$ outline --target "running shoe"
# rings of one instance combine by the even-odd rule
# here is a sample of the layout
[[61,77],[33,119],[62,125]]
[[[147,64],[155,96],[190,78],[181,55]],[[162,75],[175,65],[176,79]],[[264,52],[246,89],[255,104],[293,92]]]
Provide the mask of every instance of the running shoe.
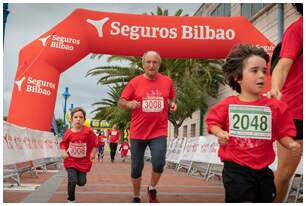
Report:
[[159,203],[159,202],[156,197],[157,196],[157,192],[156,189],[150,190],[149,191],[149,187],[147,187],[147,194],[149,202],[150,203]]
[[134,197],[132,201],[132,203],[141,203],[141,199],[138,197]]

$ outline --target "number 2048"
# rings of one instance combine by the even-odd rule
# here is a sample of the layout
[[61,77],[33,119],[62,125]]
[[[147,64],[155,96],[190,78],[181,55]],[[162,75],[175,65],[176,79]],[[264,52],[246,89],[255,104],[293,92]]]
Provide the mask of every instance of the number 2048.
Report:
[[267,130],[268,126],[268,118],[265,116],[254,115],[253,118],[247,115],[242,115],[234,114],[233,117],[234,123],[233,125],[234,129],[240,129],[247,130],[251,128],[255,128],[255,130],[259,130],[263,131]]

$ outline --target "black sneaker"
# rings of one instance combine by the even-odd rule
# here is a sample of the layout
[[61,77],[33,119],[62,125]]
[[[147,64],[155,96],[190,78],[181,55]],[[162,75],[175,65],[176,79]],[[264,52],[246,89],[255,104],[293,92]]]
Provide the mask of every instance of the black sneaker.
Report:
[[149,191],[149,186],[147,189],[147,192],[149,203],[159,203],[159,202],[156,197],[157,196],[157,192],[156,189],[150,190]]
[[134,197],[132,201],[132,203],[141,203],[141,199],[138,197]]

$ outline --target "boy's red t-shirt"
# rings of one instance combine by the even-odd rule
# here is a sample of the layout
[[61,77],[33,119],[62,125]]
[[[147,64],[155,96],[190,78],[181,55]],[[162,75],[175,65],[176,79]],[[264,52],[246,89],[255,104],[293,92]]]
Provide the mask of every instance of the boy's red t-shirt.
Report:
[[[230,96],[215,105],[209,110],[206,118],[206,122],[208,126],[208,132],[211,133],[212,126],[218,126],[224,130],[229,132],[229,139],[226,145],[220,145],[218,153],[221,161],[231,161],[243,166],[247,166],[256,170],[264,168],[270,165],[275,160],[275,153],[273,147],[273,142],[285,136],[296,137],[296,129],[291,115],[286,104],[280,101],[263,97],[256,101],[252,102],[243,102],[239,100],[237,96]],[[254,139],[254,134],[265,136],[265,138],[259,139]],[[230,134],[230,127],[232,132],[243,136],[238,137]],[[266,133],[258,128],[263,128],[268,132]],[[245,108],[251,108],[248,113]],[[243,127],[246,131],[241,131]],[[237,132],[234,128],[238,128]],[[269,123],[269,118],[272,121]],[[242,115],[238,115],[239,112]]]
[[280,54],[280,58],[288,58],[294,60],[292,65],[287,76],[286,81],[282,89],[282,101],[286,102],[292,114],[294,119],[303,120],[303,51],[302,53],[303,45],[303,17],[300,17],[298,20],[290,25],[285,32],[282,39],[282,46]]
[[112,143],[117,143],[120,137],[120,130],[117,129],[113,130],[115,129],[110,129],[108,132],[109,138],[109,142]]
[[97,137],[93,131],[89,128],[84,126],[83,127],[79,132],[72,132],[71,129],[67,129],[64,135],[63,139],[60,143],[60,149],[66,149],[69,155],[65,160],[64,158],[64,166],[66,169],[69,168],[74,168],[79,171],[82,172],[89,172],[91,168],[92,164],[90,157],[91,150],[95,147],[97,147],[98,143]]
[[159,73],[158,73],[155,80],[150,80],[145,78],[143,74],[136,77],[131,80],[124,89],[120,97],[128,101],[136,100],[136,101],[140,102],[140,107],[132,111],[131,121],[130,128],[130,139],[151,139],[162,136],[167,136],[168,122],[168,99],[175,99],[175,92],[172,80],[168,77]]

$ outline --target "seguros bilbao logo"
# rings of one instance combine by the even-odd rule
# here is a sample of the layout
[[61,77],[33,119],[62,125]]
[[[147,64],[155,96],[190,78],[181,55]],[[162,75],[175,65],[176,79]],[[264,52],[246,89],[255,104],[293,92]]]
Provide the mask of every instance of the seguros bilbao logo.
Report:
[[25,92],[40,94],[44,95],[49,96],[52,94],[52,90],[55,90],[56,86],[56,84],[55,83],[43,80],[36,79],[30,76],[26,78],[24,75],[21,79],[15,81],[15,83],[17,86],[18,92],[21,92],[22,90],[22,86],[25,80],[26,80]]
[[[80,40],[64,36],[61,36],[53,34],[54,35],[49,35],[45,37],[37,39],[42,42],[42,44],[44,47],[48,45],[49,46],[52,48],[55,48],[63,50],[73,51],[75,48],[75,46],[80,44]],[[51,39],[50,44],[47,44],[49,38]]]
[[[171,39],[196,40],[233,40],[236,36],[236,32],[230,28],[226,29],[220,28],[213,28],[208,25],[181,25],[177,27],[172,27],[146,26],[139,26],[122,24],[121,22],[117,21],[110,21],[110,28],[109,35],[114,36],[119,36],[127,37],[131,40],[137,40],[141,38],[162,39]],[[104,26],[110,19],[109,17],[105,17],[104,19],[98,20],[87,19],[86,22],[92,25],[96,28],[98,35],[101,39],[105,35],[103,31]]]

